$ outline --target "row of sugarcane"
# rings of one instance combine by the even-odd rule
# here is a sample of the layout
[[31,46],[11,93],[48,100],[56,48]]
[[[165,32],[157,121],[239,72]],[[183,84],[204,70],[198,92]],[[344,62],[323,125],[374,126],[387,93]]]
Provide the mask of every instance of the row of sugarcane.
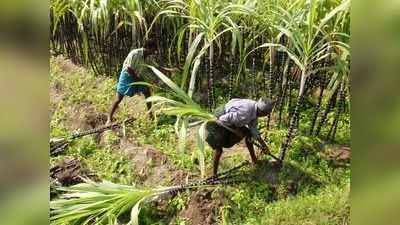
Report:
[[[182,0],[120,1],[116,0],[104,1],[97,0],[79,1],[53,0],[51,5],[52,47],[56,51],[63,52],[76,61],[91,67],[98,74],[116,75],[122,62],[131,48],[140,47],[146,38],[157,38],[160,51],[159,64],[177,66],[182,69],[175,83],[193,99],[206,89],[206,102],[200,101],[211,112],[219,102],[216,102],[216,91],[222,91],[223,98],[267,96],[276,100],[278,115],[277,126],[288,125],[288,134],[281,146],[281,160],[285,157],[286,148],[289,148],[299,124],[302,112],[306,103],[315,91],[319,90],[318,102],[314,107],[313,123],[309,129],[309,134],[319,134],[328,121],[328,115],[336,108],[336,112],[331,126],[328,130],[327,138],[334,139],[339,123],[344,117],[340,116],[349,104],[347,95],[349,86],[349,14],[350,0],[317,1],[289,0],[270,1],[266,0],[238,0],[234,1],[220,0]],[[286,125],[281,120],[285,116],[290,119]],[[267,118],[267,127],[270,128],[271,117]]]

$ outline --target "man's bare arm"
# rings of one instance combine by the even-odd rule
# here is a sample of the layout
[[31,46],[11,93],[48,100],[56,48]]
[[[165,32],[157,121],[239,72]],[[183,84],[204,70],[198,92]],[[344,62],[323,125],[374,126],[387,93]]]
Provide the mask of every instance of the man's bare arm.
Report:
[[136,70],[130,67],[127,68],[128,73],[132,76],[137,80],[141,80],[141,79],[140,75],[136,72]]

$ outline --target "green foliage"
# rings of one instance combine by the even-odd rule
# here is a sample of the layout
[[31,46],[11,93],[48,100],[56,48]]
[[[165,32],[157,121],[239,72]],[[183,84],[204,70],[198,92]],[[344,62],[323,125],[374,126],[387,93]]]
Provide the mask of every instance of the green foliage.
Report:
[[179,148],[181,153],[183,152],[184,146],[186,142],[186,138],[188,123],[188,119],[193,119],[200,120],[202,123],[198,131],[197,140],[198,151],[199,155],[198,156],[200,163],[200,170],[203,177],[205,174],[205,126],[207,122],[212,121],[216,119],[214,115],[204,110],[196,103],[192,99],[186,92],[177,86],[177,85],[161,72],[155,68],[151,66],[149,66],[157,77],[159,77],[171,90],[173,95],[180,100],[175,100],[160,96],[152,96],[146,99],[146,101],[154,103],[151,111],[160,112],[167,115],[172,115],[177,116],[176,130],[179,130],[178,134],[179,140],[178,148]]
[[[111,224],[115,224],[119,216],[131,209],[131,216],[130,225],[138,225],[138,218],[140,210],[140,203],[156,194],[157,190],[145,189],[138,189],[132,186],[119,185],[108,182],[96,183],[87,180],[86,183],[79,184],[68,188],[60,188],[60,190],[67,191],[68,193],[62,195],[65,199],[55,200],[50,202],[50,208],[52,209],[50,218],[51,224],[102,224],[106,223]],[[163,190],[158,190],[161,194]]]
[[325,225],[347,224],[349,220],[349,210],[350,206],[348,198],[349,196],[349,186],[341,188],[330,186],[313,195],[297,196],[286,200],[266,205],[263,216],[258,218],[251,218],[242,224],[296,224],[303,225],[311,223]]

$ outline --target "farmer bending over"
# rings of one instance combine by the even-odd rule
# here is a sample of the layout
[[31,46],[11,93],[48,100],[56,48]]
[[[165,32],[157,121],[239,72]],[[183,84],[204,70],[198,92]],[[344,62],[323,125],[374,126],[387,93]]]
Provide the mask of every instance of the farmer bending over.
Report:
[[[113,102],[108,114],[107,123],[108,125],[113,120],[113,116],[120,103],[125,96],[131,97],[134,95],[142,93],[146,98],[150,96],[150,91],[149,87],[142,85],[132,85],[133,82],[143,81],[143,74],[147,69],[146,64],[148,56],[157,53],[157,46],[156,42],[152,40],[149,40],[145,43],[143,48],[135,49],[130,52],[124,61],[117,85],[117,91],[115,99]],[[165,71],[172,71],[172,69],[162,68],[161,69],[165,74]],[[151,103],[146,103],[148,111],[151,107]]]
[[222,112],[217,112],[216,115],[218,119],[215,123],[208,123],[206,127],[208,132],[206,140],[214,150],[213,174],[216,175],[218,170],[219,162],[224,148],[229,148],[238,143],[245,137],[245,142],[250,154],[251,159],[254,164],[256,164],[257,160],[251,140],[252,137],[257,140],[261,145],[264,152],[268,155],[269,151],[267,146],[261,137],[257,127],[258,123],[258,117],[264,117],[271,113],[273,106],[272,100],[262,98],[258,101],[254,101],[249,99],[238,99],[236,98],[229,101],[223,108]]

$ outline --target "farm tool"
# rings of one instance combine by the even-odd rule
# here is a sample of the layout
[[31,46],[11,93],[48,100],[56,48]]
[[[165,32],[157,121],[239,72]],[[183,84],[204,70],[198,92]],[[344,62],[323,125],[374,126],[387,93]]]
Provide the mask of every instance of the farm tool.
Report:
[[253,142],[252,143],[262,150],[262,152],[270,156],[278,162],[281,163],[281,160],[270,152],[270,151],[264,148],[263,147],[262,145],[257,142],[258,141],[253,140]]
[[107,130],[113,129],[122,126],[120,125],[124,126],[125,124],[133,122],[136,119],[132,118],[130,118],[123,121],[118,121],[111,123],[112,124],[102,126],[88,130],[81,132],[73,132],[70,136],[66,137],[55,137],[50,139],[50,156],[55,156],[60,154],[65,151],[65,150],[73,140],[89,135],[99,133],[101,133]]

